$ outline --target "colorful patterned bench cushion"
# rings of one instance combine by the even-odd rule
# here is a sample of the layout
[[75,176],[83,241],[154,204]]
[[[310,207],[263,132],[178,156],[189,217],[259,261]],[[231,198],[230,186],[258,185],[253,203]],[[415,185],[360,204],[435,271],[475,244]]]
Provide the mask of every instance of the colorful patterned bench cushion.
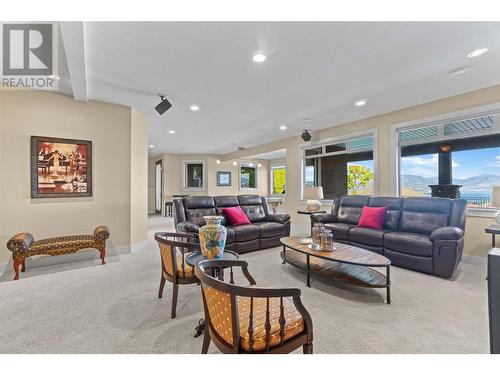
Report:
[[70,250],[77,248],[81,249],[89,247],[90,248],[94,248],[96,244],[93,235],[74,235],[70,236],[58,237],[35,241],[31,246],[29,250],[29,255],[38,255],[45,254],[54,255],[63,254]]

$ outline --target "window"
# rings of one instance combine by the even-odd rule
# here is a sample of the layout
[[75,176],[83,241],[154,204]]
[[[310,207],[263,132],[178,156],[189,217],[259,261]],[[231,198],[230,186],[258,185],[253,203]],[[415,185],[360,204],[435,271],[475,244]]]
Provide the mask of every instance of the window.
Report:
[[184,161],[184,189],[191,189],[202,190],[203,188],[204,161]]
[[240,166],[240,188],[258,188],[258,166],[256,166],[252,163],[245,164],[241,163]]
[[349,138],[334,142],[326,142],[320,146],[316,145],[303,151],[304,165],[304,176],[303,187],[322,186],[325,199],[332,199],[338,196],[348,194],[374,194],[374,185],[375,175],[373,155],[373,147],[374,143],[372,134],[362,136]]
[[406,128],[398,130],[398,143],[400,155],[399,164],[399,196],[431,196],[432,189],[429,185],[443,186],[447,185],[459,191],[460,196],[467,201],[469,207],[490,207],[492,185],[500,184],[500,130],[496,125],[497,114],[485,114],[462,119],[456,119],[428,125]]
[[286,191],[286,166],[271,166],[271,195],[284,195]]

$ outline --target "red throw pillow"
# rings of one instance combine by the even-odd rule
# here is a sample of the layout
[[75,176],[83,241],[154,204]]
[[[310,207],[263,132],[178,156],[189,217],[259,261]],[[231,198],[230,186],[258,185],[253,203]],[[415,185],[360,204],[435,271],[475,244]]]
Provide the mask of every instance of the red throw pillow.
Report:
[[373,228],[373,229],[382,230],[384,224],[385,218],[387,211],[387,207],[372,207],[364,206],[362,210],[361,216],[359,222],[358,227]]
[[236,207],[222,208],[223,215],[224,213],[226,217],[229,221],[232,226],[235,226],[247,224],[251,224],[251,223],[246,215],[243,211],[240,206],[234,206]]

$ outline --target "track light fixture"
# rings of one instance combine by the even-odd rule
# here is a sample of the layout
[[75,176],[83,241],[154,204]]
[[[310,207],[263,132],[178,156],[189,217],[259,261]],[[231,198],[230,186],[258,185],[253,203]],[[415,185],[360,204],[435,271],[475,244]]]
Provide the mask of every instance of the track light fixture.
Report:
[[161,98],[161,102],[155,107],[155,110],[161,115],[166,112],[166,111],[172,107],[172,105],[164,96],[160,94],[159,97]]

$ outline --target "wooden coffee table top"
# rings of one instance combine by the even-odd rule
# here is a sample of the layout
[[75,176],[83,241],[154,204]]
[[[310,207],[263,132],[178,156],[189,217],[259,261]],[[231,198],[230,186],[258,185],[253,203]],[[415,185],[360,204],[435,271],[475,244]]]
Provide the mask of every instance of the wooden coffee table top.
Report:
[[324,251],[318,251],[312,250],[307,247],[308,243],[303,243],[303,241],[308,239],[301,237],[283,237],[280,240],[283,245],[287,247],[305,254],[324,259],[345,263],[366,266],[381,267],[390,265],[391,261],[384,256],[371,251],[350,245],[337,242],[333,243],[336,250],[332,252]]

